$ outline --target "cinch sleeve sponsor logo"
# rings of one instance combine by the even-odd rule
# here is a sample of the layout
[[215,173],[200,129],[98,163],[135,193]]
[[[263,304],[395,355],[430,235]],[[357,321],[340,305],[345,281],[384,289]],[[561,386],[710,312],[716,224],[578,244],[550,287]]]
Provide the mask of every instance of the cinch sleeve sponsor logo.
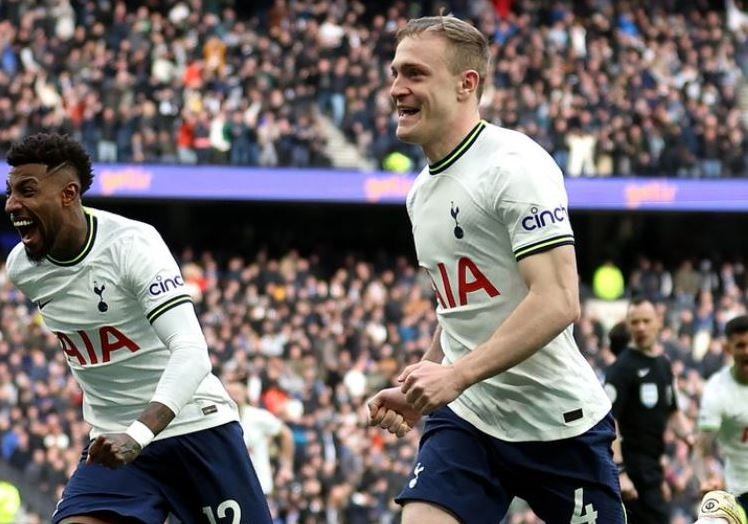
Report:
[[541,210],[537,207],[532,207],[530,211],[530,215],[523,218],[521,222],[523,229],[527,231],[531,231],[545,227],[551,224],[565,221],[567,216],[567,209],[563,206],[558,206],[557,208]]
[[154,282],[149,285],[148,290],[150,295],[157,296],[170,291],[179,287],[184,287],[184,281],[180,274],[169,278],[164,278],[159,275]]

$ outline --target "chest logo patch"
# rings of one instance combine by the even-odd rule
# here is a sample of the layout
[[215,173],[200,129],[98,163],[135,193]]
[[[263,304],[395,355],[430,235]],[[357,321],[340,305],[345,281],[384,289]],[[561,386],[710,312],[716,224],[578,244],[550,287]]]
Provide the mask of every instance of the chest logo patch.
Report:
[[455,205],[453,201],[451,203],[451,208],[450,213],[455,222],[455,226],[453,230],[454,236],[458,239],[462,239],[464,236],[464,231],[459,224],[457,217],[459,213],[459,207]]
[[99,311],[103,313],[104,312],[108,311],[108,305],[103,298],[103,294],[105,289],[105,285],[97,286],[97,284],[94,280],[94,285],[93,290],[95,294],[99,297],[99,301],[97,306]]
[[657,384],[653,383],[642,383],[640,386],[640,398],[642,405],[649,409],[653,408],[657,405],[659,398]]

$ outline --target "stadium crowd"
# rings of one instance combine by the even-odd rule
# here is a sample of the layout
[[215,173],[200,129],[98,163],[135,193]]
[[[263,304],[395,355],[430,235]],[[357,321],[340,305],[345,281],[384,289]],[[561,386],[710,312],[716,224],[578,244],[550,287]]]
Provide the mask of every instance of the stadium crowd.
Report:
[[746,136],[740,94],[748,67],[748,30],[732,0],[727,12],[720,2],[573,1],[461,2],[276,0],[248,17],[226,0],[151,0],[147,2],[50,0],[0,2],[0,154],[18,137],[41,129],[71,131],[102,162],[227,163],[237,165],[325,166],[331,162],[324,152],[326,139],[315,115],[326,114],[364,154],[382,164],[392,152],[409,156],[413,170],[424,164],[418,150],[397,142],[388,88],[395,30],[409,17],[427,14],[443,5],[459,16],[471,19],[491,38],[493,64],[482,103],[486,120],[528,133],[546,147],[569,176],[654,175],[693,177],[746,176]]
[[[227,383],[239,381],[247,385],[249,403],[274,413],[291,429],[295,446],[292,477],[278,476],[268,497],[277,523],[397,523],[398,509],[391,500],[409,476],[419,437],[417,429],[401,439],[367,425],[365,399],[378,389],[393,382],[402,365],[418,360],[428,345],[436,322],[430,281],[405,256],[380,265],[351,255],[336,264],[315,254],[303,256],[293,250],[276,259],[261,251],[255,258],[227,257],[184,250],[180,259],[187,286],[197,306],[210,349],[214,370]],[[81,394],[70,374],[55,336],[42,327],[36,308],[10,286],[4,271],[0,272],[0,453],[3,460],[52,500],[58,497],[87,437],[87,428],[80,418]],[[748,275],[743,264],[683,261],[674,271],[644,257],[627,279],[627,291],[656,301],[665,325],[660,342],[673,362],[680,406],[694,422],[704,380],[726,363],[721,350],[721,330],[727,320],[746,311]],[[691,523],[700,490],[689,462],[689,450],[668,431],[666,475],[674,506],[673,523]],[[578,346],[602,377],[614,358],[606,332],[613,319],[599,317],[589,306],[574,329]],[[539,522],[519,503],[508,521],[512,524]],[[593,288],[584,285],[582,294],[588,307],[595,298]]]

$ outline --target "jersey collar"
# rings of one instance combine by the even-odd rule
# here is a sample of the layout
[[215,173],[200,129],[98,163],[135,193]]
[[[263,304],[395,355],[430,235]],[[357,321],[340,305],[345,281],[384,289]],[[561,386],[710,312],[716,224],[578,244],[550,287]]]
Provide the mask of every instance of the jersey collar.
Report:
[[68,260],[62,260],[56,259],[49,255],[46,258],[52,263],[59,266],[72,266],[80,262],[89,254],[93,247],[97,231],[97,218],[88,210],[84,208],[84,215],[86,219],[87,227],[87,235],[80,252],[75,256]]
[[429,165],[429,173],[433,175],[443,172],[455,163],[473,144],[486,126],[486,122],[482,119],[466,136],[454,149],[443,158],[434,164]]

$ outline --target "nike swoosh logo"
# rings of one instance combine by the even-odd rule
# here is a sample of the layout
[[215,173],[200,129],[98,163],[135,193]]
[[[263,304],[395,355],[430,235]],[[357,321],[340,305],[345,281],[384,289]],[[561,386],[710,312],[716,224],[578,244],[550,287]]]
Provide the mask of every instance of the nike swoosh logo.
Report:
[[640,378],[644,377],[649,373],[650,369],[646,368],[648,369],[642,369],[638,370],[638,375]]
[[39,309],[40,310],[41,310],[52,301],[50,299],[45,302],[37,301],[36,304]]

